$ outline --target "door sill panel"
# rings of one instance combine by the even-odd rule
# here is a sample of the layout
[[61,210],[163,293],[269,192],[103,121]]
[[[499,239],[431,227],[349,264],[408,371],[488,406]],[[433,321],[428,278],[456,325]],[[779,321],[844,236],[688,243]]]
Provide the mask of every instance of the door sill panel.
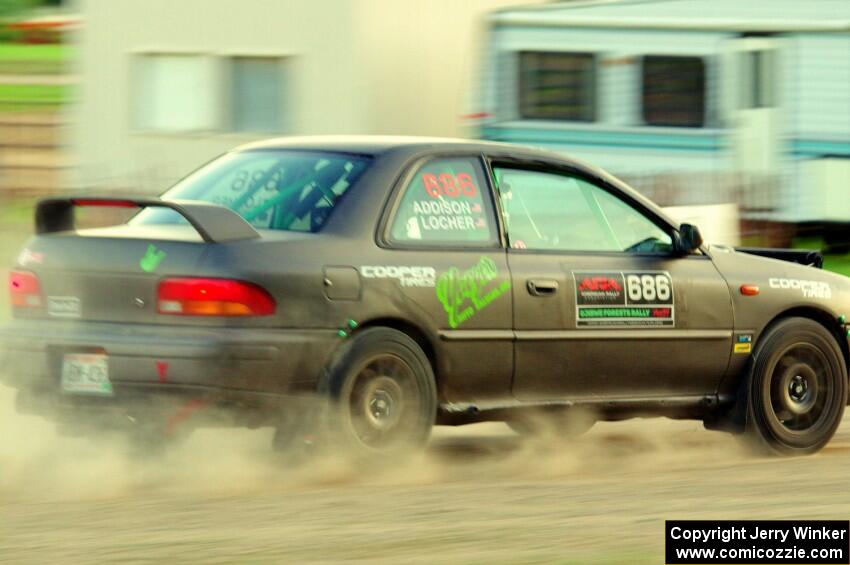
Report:
[[459,425],[478,422],[507,420],[515,413],[525,411],[543,411],[582,408],[599,413],[601,420],[613,420],[640,415],[649,415],[696,418],[717,408],[721,399],[713,395],[646,397],[590,398],[569,400],[563,399],[528,401],[509,399],[499,401],[444,403],[440,404],[440,417],[438,423],[446,425]]
[[732,338],[732,330],[697,330],[642,328],[640,329],[612,329],[562,330],[519,330],[515,332],[517,341],[579,340],[639,340],[643,341],[654,340],[727,340]]

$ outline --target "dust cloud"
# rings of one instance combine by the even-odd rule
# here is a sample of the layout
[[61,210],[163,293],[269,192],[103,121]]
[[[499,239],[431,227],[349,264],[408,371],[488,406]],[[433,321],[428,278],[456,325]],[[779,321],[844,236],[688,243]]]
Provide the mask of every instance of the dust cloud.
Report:
[[[199,429],[181,444],[155,457],[141,458],[117,440],[104,441],[60,436],[49,422],[13,413],[12,391],[0,387],[0,561],[54,563],[128,562],[253,563],[358,561],[372,563],[658,563],[663,550],[664,519],[744,519],[841,518],[850,510],[850,498],[846,493],[846,469],[850,462],[850,427],[845,423],[836,439],[818,456],[795,459],[755,458],[744,453],[731,436],[703,430],[700,423],[655,419],[596,424],[587,434],[571,441],[554,437],[526,440],[499,423],[436,429],[428,448],[403,460],[383,457],[355,464],[343,457],[323,456],[297,466],[271,452],[271,430]],[[806,489],[788,490],[789,476],[806,483]]]
[[167,494],[227,495],[333,487],[344,488],[368,485],[409,486],[463,482],[470,480],[560,480],[572,477],[618,475],[664,469],[725,465],[748,457],[729,436],[705,431],[697,422],[634,421],[615,424],[599,424],[586,436],[570,440],[558,437],[554,429],[534,438],[521,438],[499,422],[452,428],[438,428],[426,450],[390,462],[383,456],[355,463],[347,457],[324,454],[297,464],[271,449],[272,429],[202,428],[194,431],[186,440],[155,455],[136,454],[117,436],[68,437],[57,433],[55,425],[39,417],[15,414],[13,389],[0,386],[0,429],[4,430],[0,444],[0,497],[22,500],[69,501],[142,495],[146,493]]

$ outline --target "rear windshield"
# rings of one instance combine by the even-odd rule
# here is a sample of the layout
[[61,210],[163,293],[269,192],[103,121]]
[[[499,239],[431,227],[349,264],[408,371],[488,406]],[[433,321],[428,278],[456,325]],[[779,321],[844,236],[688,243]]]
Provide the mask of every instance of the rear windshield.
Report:
[[[220,204],[236,212],[257,229],[268,229],[307,232],[318,232],[327,220],[336,203],[356,181],[369,164],[369,157],[323,152],[304,152],[263,150],[229,153],[213,161],[181,181],[161,197],[166,200],[194,200]],[[177,212],[168,209],[152,208],[143,211],[132,220],[130,224],[176,224],[186,222]]]

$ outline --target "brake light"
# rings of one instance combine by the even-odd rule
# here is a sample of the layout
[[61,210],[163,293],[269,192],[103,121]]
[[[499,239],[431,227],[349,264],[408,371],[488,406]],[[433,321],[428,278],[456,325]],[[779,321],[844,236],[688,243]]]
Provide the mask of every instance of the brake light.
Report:
[[74,199],[71,201],[74,206],[85,207],[108,207],[131,208],[139,207],[136,204],[130,201],[105,199],[87,199],[83,198],[81,199]]
[[274,298],[262,288],[254,284],[235,280],[204,278],[170,278],[159,283],[157,309],[159,314],[189,316],[267,316],[275,313],[276,305]]
[[9,276],[9,286],[11,298],[11,303],[14,307],[25,308],[38,308],[42,306],[42,298],[39,279],[34,273],[23,271],[12,271]]

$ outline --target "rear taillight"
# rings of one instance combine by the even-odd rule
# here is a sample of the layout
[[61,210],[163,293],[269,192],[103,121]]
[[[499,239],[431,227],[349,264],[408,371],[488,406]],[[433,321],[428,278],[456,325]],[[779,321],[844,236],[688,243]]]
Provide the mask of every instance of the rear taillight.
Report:
[[266,291],[255,284],[235,280],[204,278],[169,278],[159,284],[157,309],[159,314],[189,316],[267,316],[275,313],[276,305],[274,298]]
[[12,271],[9,276],[9,286],[12,306],[20,308],[40,308],[43,304],[41,290],[38,277],[34,273],[23,271]]

